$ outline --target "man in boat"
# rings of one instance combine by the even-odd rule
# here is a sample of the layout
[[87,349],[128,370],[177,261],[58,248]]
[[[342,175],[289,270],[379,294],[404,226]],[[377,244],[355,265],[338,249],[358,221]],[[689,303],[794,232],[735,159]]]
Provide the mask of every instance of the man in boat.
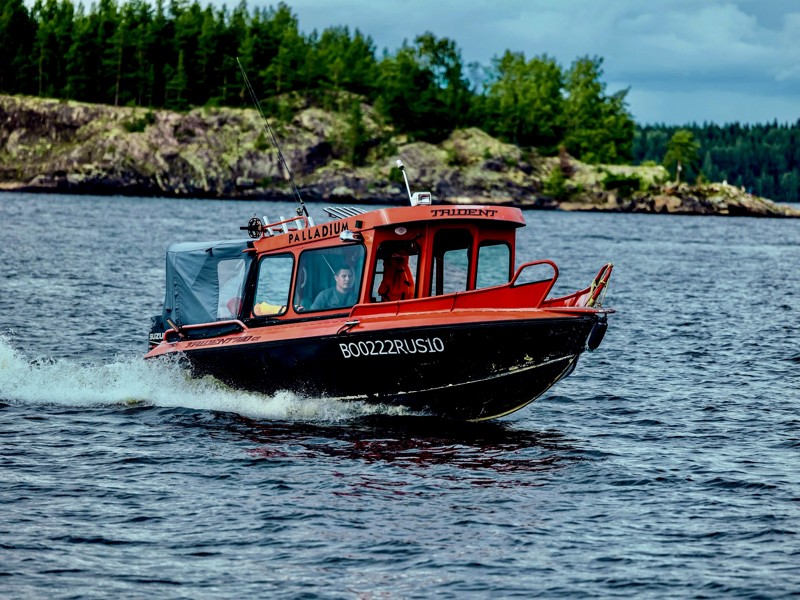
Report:
[[352,268],[348,266],[341,266],[334,271],[334,286],[319,293],[312,304],[309,310],[321,310],[353,306],[356,302],[357,298],[357,293],[353,286],[354,278],[354,272]]

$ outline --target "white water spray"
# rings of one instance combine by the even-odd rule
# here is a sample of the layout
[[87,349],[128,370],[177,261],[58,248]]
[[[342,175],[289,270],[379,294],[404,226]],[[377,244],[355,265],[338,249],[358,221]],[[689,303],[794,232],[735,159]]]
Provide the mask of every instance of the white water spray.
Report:
[[301,397],[289,392],[280,392],[272,396],[240,391],[228,387],[213,378],[193,379],[175,361],[145,361],[140,356],[118,357],[108,364],[88,365],[65,359],[36,358],[28,359],[15,350],[7,338],[0,336],[0,401],[48,406],[98,407],[103,406],[141,404],[163,407],[228,412],[257,419],[315,422],[339,422],[373,414],[408,414],[402,408],[356,402],[343,402],[326,399]]

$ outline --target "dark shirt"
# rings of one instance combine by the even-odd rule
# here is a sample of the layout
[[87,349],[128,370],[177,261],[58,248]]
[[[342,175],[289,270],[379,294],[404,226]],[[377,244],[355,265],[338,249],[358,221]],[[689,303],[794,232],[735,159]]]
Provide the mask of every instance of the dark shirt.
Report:
[[309,310],[319,310],[335,308],[348,307],[353,306],[356,302],[356,292],[352,288],[344,294],[340,293],[334,286],[319,293],[312,304]]

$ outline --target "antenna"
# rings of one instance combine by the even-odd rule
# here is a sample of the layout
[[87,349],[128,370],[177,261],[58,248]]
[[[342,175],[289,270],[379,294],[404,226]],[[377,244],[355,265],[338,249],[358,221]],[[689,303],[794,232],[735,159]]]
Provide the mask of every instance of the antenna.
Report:
[[408,179],[402,160],[398,159],[397,158],[396,163],[402,174],[404,178],[407,190],[409,201],[411,201],[412,196]]
[[252,100],[262,120],[265,130],[268,134],[274,147],[276,148],[278,154],[279,162],[283,167],[289,179],[293,193],[299,205],[297,212],[298,216],[302,215],[309,217],[308,212],[293,178],[292,173],[286,162],[273,131],[269,123],[255,94],[254,90],[238,57],[236,59],[242,74],[243,78]]
[[403,175],[405,182],[411,206],[426,205],[431,205],[431,192],[416,192],[412,194],[411,192],[409,183],[405,168],[401,160],[397,158],[396,163]]

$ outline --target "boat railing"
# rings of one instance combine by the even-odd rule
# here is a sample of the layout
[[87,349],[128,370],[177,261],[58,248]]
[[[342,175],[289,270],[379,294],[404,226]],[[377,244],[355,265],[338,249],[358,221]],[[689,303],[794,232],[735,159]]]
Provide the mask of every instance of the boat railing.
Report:
[[[486,309],[526,309],[539,307],[550,292],[558,276],[558,267],[550,260],[540,260],[522,264],[508,283],[496,286],[435,296],[398,301],[362,304],[357,305],[353,308],[350,317],[363,317],[385,315],[397,316],[425,312]],[[520,277],[525,270],[538,265],[545,265],[552,268],[553,276],[533,281],[520,282]]]
[[250,219],[247,226],[240,227],[240,230],[246,230],[252,239],[258,239],[264,237],[271,237],[275,235],[285,234],[294,231],[307,228],[314,225],[310,217],[302,214],[288,218],[280,216],[278,221],[271,221],[266,215],[261,219],[255,216]]
[[[546,259],[531,261],[520,266],[510,281],[511,286],[526,285],[550,281],[550,288],[546,291],[548,293],[557,280],[559,273],[557,265],[553,261]],[[539,265],[546,265],[552,268],[553,272],[553,276],[527,282],[517,283],[524,271]]]
[[236,318],[231,320],[219,321],[208,323],[179,326],[174,325],[164,332],[163,341],[167,343],[222,336],[243,331],[246,327],[244,323]]
[[571,294],[557,298],[550,298],[545,301],[541,307],[545,308],[582,308],[586,309],[601,308],[608,286],[609,281],[613,268],[613,263],[606,263],[601,268],[589,286]]
[[[510,309],[538,308],[550,292],[558,277],[558,268],[551,260],[538,260],[525,263],[519,267],[512,278],[508,283],[497,286],[455,293],[453,309],[470,309],[487,308]],[[540,265],[545,265],[552,268],[552,276],[528,281],[521,281],[522,272]]]

